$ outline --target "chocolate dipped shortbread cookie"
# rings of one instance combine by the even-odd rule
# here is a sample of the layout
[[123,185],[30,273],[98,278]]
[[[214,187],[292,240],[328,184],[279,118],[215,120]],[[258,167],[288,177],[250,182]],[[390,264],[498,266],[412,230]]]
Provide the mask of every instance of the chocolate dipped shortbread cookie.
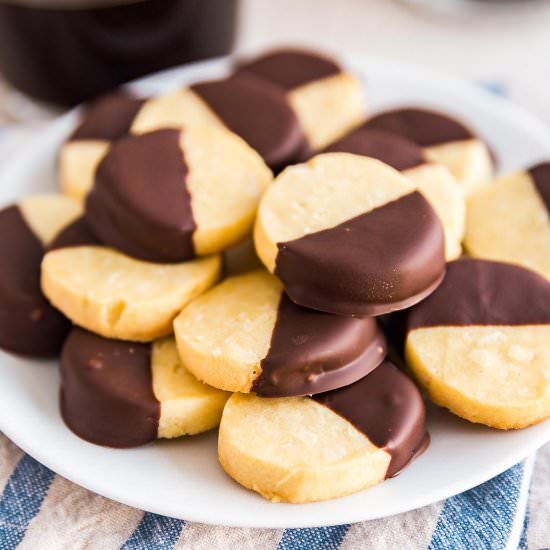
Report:
[[544,162],[529,169],[504,176],[491,185],[481,189],[471,196],[468,202],[468,211],[465,247],[470,255],[478,257],[514,263],[534,270],[550,280],[550,162]]
[[377,367],[386,355],[386,340],[373,318],[362,319],[338,316],[300,307],[289,300],[277,278],[263,270],[229,278],[189,304],[175,320],[174,329],[182,363],[199,379],[213,386],[230,391],[253,392],[260,396],[275,397],[315,394],[350,384],[363,377]]
[[46,248],[59,232],[81,214],[81,207],[77,201],[59,194],[29,196],[14,204],[0,210],[0,255],[2,267],[0,274],[0,348],[13,353],[37,357],[57,355],[70,328],[70,322],[47,302],[40,288],[40,267]]
[[278,88],[267,82],[249,75],[243,75],[199,83],[152,99],[145,103],[133,122],[131,130],[133,134],[140,134],[158,129],[200,126],[218,127],[231,130],[257,151],[267,164],[274,170],[278,170],[297,159],[304,148],[305,138],[297,117],[285,96]]
[[287,168],[266,191],[260,203],[254,231],[256,251],[268,269],[280,278],[290,299],[299,305],[336,314],[364,316],[378,315],[409,307],[431,293],[441,281],[445,268],[445,248],[443,228],[435,211],[409,180],[392,168],[375,159],[344,153],[329,153],[315,157],[306,163]]
[[490,182],[493,177],[494,169],[494,164],[491,152],[487,145],[469,128],[461,122],[445,114],[420,108],[403,108],[383,112],[373,116],[362,127],[381,130],[396,134],[406,138],[423,148],[426,155],[429,159],[442,164],[448,168],[458,181],[462,184],[465,194],[469,195],[474,189]]
[[422,148],[411,141],[398,135],[383,131],[362,128],[356,130],[325,148],[323,152],[343,152],[366,156],[380,160],[399,171],[416,185],[418,189],[428,201],[437,213],[442,223],[445,235],[446,260],[456,259],[462,252],[461,242],[464,236],[465,228],[466,205],[463,191],[448,169],[441,164],[429,160]]
[[84,198],[93,186],[96,169],[114,141],[132,135],[138,135],[161,129],[178,129],[186,127],[212,127],[233,131],[258,152],[270,167],[279,169],[299,159],[304,148],[305,139],[297,118],[282,92],[268,83],[255,78],[241,77],[202,83],[149,99],[135,97],[126,92],[119,92],[102,98],[85,109],[81,122],[61,148],[59,164],[60,182],[63,191],[78,198]]
[[73,328],[63,348],[61,360],[61,412],[67,426],[80,437],[96,444],[114,447],[131,447],[141,445],[159,438],[171,438],[200,433],[218,426],[223,408],[229,394],[210,387],[196,380],[180,363],[173,338],[169,338],[146,344],[106,339],[79,328]]
[[250,394],[234,394],[226,404],[220,426],[218,449],[219,460],[225,471],[243,486],[258,492],[268,500],[298,503],[317,501],[337,497],[365,489],[397,474],[427,447],[429,438],[425,430],[425,406],[415,384],[387,360],[365,377],[351,385],[312,397],[263,398]]
[[83,199],[92,187],[96,168],[110,146],[111,142],[128,135],[132,122],[146,100],[124,91],[120,91],[100,98],[85,107],[78,125],[61,148],[59,159],[59,172],[60,184],[62,191],[78,199]]
[[138,259],[162,263],[179,262],[220,251],[242,240],[251,230],[260,196],[271,181],[271,172],[256,153],[234,134],[222,129],[203,127],[195,127],[182,130],[167,129],[121,139],[111,147],[98,167],[93,188],[86,201],[86,220],[91,230],[102,242]]
[[365,101],[362,85],[358,78],[345,70],[335,60],[315,52],[297,49],[281,49],[265,53],[255,58],[240,62],[237,67],[237,75],[250,74],[274,84],[284,91],[289,102],[297,115],[311,151],[318,151],[359,124],[365,116]]
[[220,257],[216,255],[176,264],[160,264],[141,261],[127,256],[112,248],[104,246],[92,235],[84,220],[80,218],[60,233],[50,246],[42,262],[41,286],[44,293],[55,306],[76,324],[105,337],[136,341],[149,341],[171,334],[173,319],[188,302],[214,284],[219,275],[221,267]]
[[530,425],[550,416],[550,283],[534,272],[511,264],[475,259],[462,259],[450,263],[443,283],[430,297],[410,310],[407,315],[405,352],[407,363],[418,380],[433,401],[465,419],[501,429],[520,428]]

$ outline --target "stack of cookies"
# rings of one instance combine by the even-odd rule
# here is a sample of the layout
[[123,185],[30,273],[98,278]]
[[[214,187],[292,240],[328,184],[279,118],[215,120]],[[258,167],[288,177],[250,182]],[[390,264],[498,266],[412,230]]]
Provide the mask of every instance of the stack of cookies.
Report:
[[431,400],[467,420],[500,429],[523,428],[550,415],[550,162],[494,181],[494,158],[487,144],[462,122],[438,112],[409,106],[367,116],[361,82],[333,60],[310,51],[280,50],[237,63],[229,77],[199,83],[150,99],[120,91],[85,108],[79,125],[62,146],[59,159],[60,194],[28,197],[0,212],[0,250],[5,266],[0,279],[0,346],[9,352],[38,357],[61,355],[61,411],[65,423],[76,435],[101,446],[132,447],[161,438],[188,436],[219,427],[218,458],[224,470],[239,483],[273,501],[306,502],[332,498],[361,490],[396,475],[429,447],[422,389]]

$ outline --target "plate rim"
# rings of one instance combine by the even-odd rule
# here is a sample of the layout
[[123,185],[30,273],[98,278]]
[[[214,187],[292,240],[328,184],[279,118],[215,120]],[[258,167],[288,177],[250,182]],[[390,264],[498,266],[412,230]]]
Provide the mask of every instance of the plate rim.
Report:
[[[139,498],[127,497],[123,499],[117,496],[116,491],[111,492],[103,489],[97,489],[87,481],[80,481],[78,476],[64,474],[62,470],[51,465],[51,461],[42,459],[40,451],[29,452],[14,439],[9,431],[4,430],[0,425],[0,431],[25,452],[58,475],[94,493],[118,503],[143,511],[188,522],[199,523],[216,526],[238,528],[279,529],[294,528],[308,528],[325,527],[350,524],[386,518],[417,510],[468,491],[496,477],[510,468],[525,460],[542,446],[550,441],[550,424],[549,424],[546,437],[534,440],[524,447],[520,448],[515,454],[508,455],[508,459],[497,464],[488,476],[486,471],[472,478],[471,482],[464,485],[457,482],[449,489],[447,484],[446,489],[441,488],[437,491],[430,492],[429,497],[416,496],[412,504],[397,506],[390,512],[379,514],[367,514],[360,512],[350,514],[348,519],[336,522],[329,519],[322,519],[314,524],[304,524],[302,520],[289,520],[285,515],[284,519],[270,518],[269,524],[249,518],[245,522],[228,520],[210,520],[202,514],[194,514],[192,510],[184,514],[176,513],[160,505],[154,504],[144,507]],[[294,507],[300,505],[284,503],[270,503],[276,506],[282,505]],[[335,503],[344,496],[331,500]],[[240,489],[247,490],[239,486]]]

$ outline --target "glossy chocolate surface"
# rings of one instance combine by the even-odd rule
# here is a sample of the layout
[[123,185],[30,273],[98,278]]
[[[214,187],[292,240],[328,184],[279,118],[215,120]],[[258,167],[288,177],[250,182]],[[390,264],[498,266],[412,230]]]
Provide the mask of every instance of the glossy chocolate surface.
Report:
[[14,205],[0,211],[0,255],[2,266],[0,273],[0,348],[17,354],[41,357],[54,356],[58,354],[71,325],[65,317],[50,305],[42,293],[40,285],[40,267],[44,252],[43,245],[31,230],[18,206]]
[[306,235],[295,240],[278,244],[275,273],[281,279],[290,298],[297,304],[319,310],[344,315],[373,316],[409,307],[433,291],[441,281],[445,270],[444,241],[442,225],[437,215],[420,193],[415,191],[389,203],[328,229]]
[[413,142],[392,133],[378,130],[358,129],[328,146],[323,152],[344,152],[374,158],[381,161],[397,170],[402,171],[419,166],[427,162],[421,148]]
[[389,361],[385,361],[365,377],[351,385],[319,395],[313,396],[316,401],[329,408],[356,427],[376,446],[385,450],[391,455],[391,461],[385,477],[394,477],[429,446],[429,437],[425,430],[425,407],[419,391],[413,382]]
[[100,241],[92,234],[84,218],[82,217],[76,220],[62,230],[49,245],[47,248],[47,252],[59,249],[71,247],[101,245]]
[[496,325],[508,326],[513,325],[550,324],[550,282],[534,272],[515,265],[485,260],[464,258],[449,263],[444,281],[433,294],[408,312],[406,326],[409,331],[417,328],[443,326]]
[[180,144],[181,130],[165,129],[123,139],[115,143],[100,163],[96,173],[95,183],[86,200],[86,221],[92,232],[105,244],[141,260],[164,263],[181,262],[195,257],[192,236],[196,226],[191,207],[191,198],[185,184],[187,168]]
[[275,86],[267,82],[249,75],[242,75],[214,81],[196,84],[190,87],[204,101],[229,129],[238,135],[260,154],[264,160],[272,169],[277,170],[302,158],[306,142],[297,117],[287,101],[285,95]]
[[543,201],[547,211],[550,213],[550,162],[545,162],[537,165],[528,170],[528,172],[534,183],[536,189]]
[[61,360],[62,389],[61,394],[61,410],[64,421],[71,430],[83,439],[101,445],[115,447],[130,447],[144,444],[157,438],[158,425],[160,416],[160,404],[153,394],[151,366],[151,344],[145,344],[106,339],[79,328],[73,328],[63,348]]
[[71,135],[68,141],[91,140],[100,140],[113,141],[127,135],[135,117],[146,100],[122,91],[102,97],[85,107],[81,122]]
[[282,49],[269,52],[258,57],[238,64],[237,73],[248,73],[269,81],[287,90],[291,90],[305,84],[341,73],[341,69],[336,62],[329,58],[310,51],[294,49]]
[[339,316],[307,309],[296,305],[283,293],[280,303],[268,353],[261,362],[262,372],[251,389],[259,395],[267,397],[277,397],[316,394],[347,385],[365,376],[381,363],[386,353],[386,344],[385,339],[375,320],[370,318],[362,319]]
[[422,147],[427,147],[440,144],[471,139],[476,137],[472,131],[459,121],[443,113],[417,108],[403,108],[380,113],[367,120],[362,128],[381,130],[396,134],[410,140]]

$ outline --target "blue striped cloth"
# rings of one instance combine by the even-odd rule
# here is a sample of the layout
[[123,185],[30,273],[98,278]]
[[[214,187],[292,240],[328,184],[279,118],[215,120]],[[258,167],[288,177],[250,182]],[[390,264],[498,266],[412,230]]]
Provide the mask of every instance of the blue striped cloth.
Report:
[[[101,549],[148,550],[193,549],[308,550],[415,549],[484,550],[519,549],[540,550],[550,548],[550,445],[539,451],[536,462],[533,456],[476,488],[436,504],[393,517],[350,525],[300,529],[246,529],[211,526],[187,522],[137,510],[96,495],[62,478],[24,453],[0,433],[0,550],[22,549],[27,550]],[[498,94],[503,88],[483,83]],[[4,142],[2,154],[9,150]],[[13,132],[3,131],[1,137]]]
[[550,445],[541,451],[535,467],[532,457],[478,487],[440,503],[393,517],[350,525],[300,529],[245,529],[208,526],[142,512],[94,494],[58,476],[19,449],[0,434],[0,549],[54,550],[69,548],[73,550],[84,549],[194,549],[235,548],[295,550],[384,549],[388,548],[469,550],[476,549],[538,549],[550,547]]

